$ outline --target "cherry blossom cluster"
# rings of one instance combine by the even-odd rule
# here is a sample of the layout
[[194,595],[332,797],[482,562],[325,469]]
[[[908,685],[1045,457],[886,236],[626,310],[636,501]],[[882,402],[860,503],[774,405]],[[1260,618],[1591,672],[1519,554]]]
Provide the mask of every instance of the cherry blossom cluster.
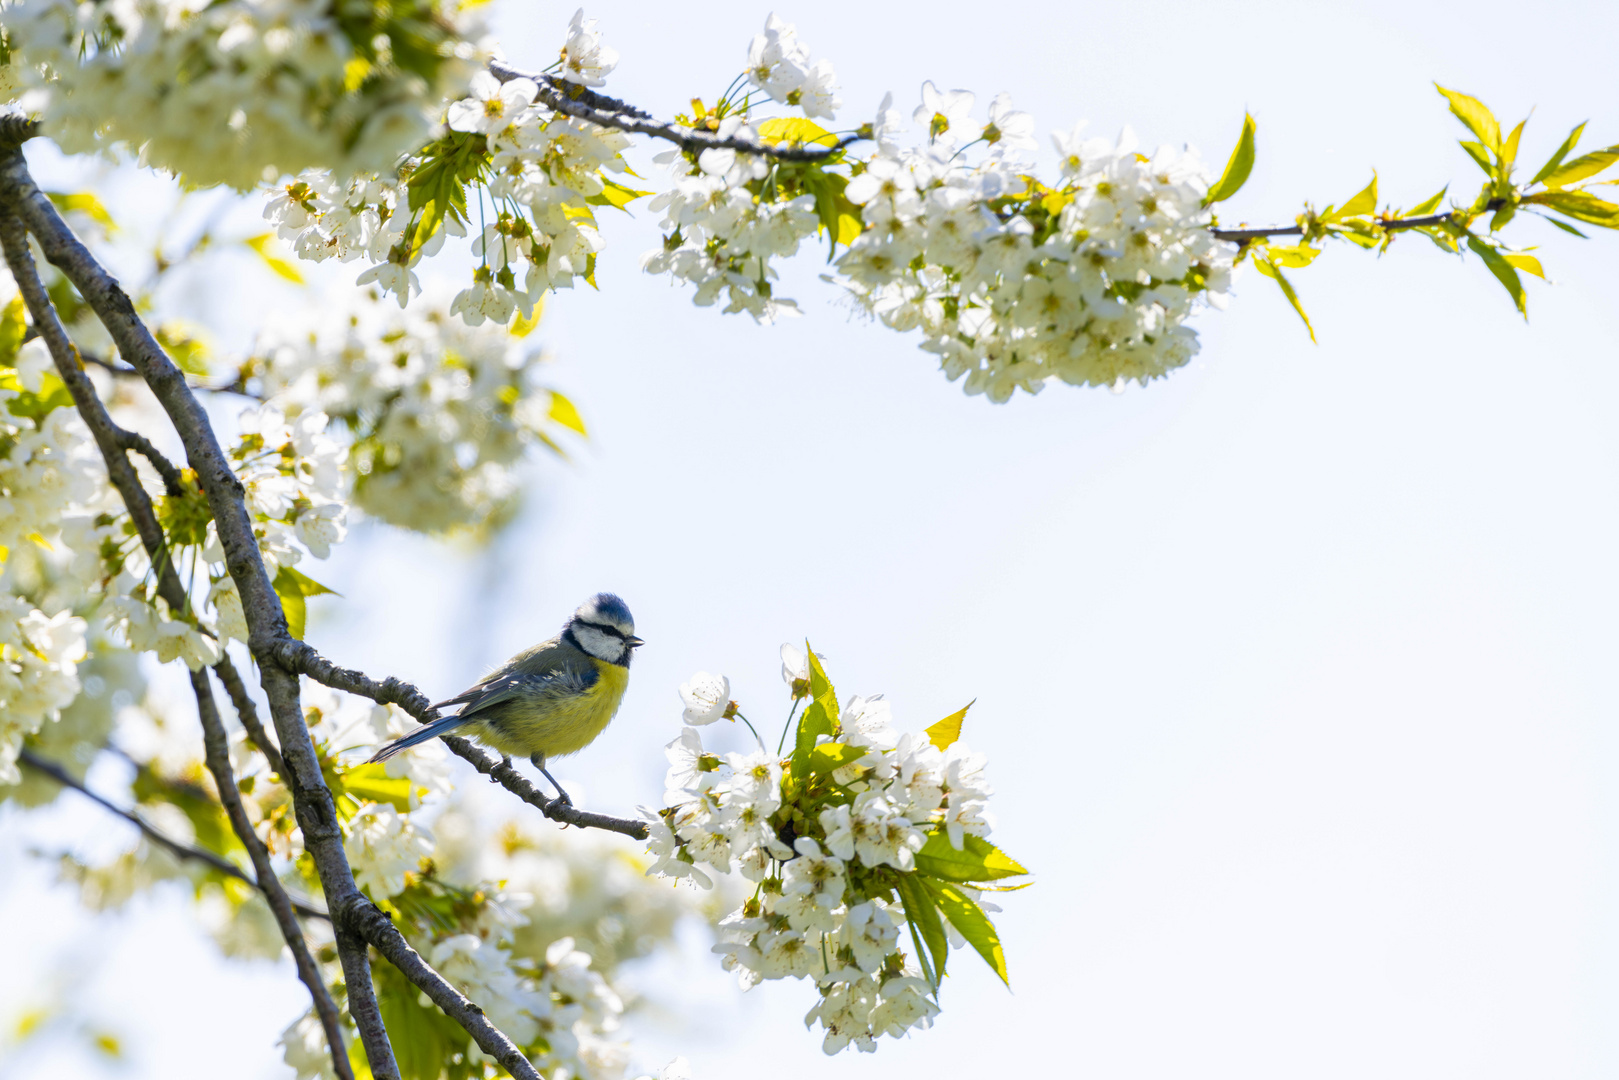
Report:
[[[276,190],[264,213],[303,258],[369,262],[356,283],[376,285],[404,305],[421,290],[413,268],[441,249],[446,236],[472,236],[472,251],[479,260],[472,285],[457,295],[450,307],[469,324],[508,323],[516,312],[528,320],[545,293],[593,276],[595,255],[603,248],[592,206],[621,206],[639,193],[611,178],[628,170],[620,154],[630,143],[622,133],[554,112],[536,101],[539,86],[530,78],[502,80],[483,70],[470,79],[467,95],[450,102],[444,112],[445,132],[399,169],[338,181],[328,172],[311,171]],[[582,10],[574,15],[558,64],[557,78],[584,86],[601,86],[618,59]]]
[[456,4],[419,0],[389,5],[330,4],[316,0],[231,0],[207,4],[170,0],[71,2],[67,0],[17,0],[4,8],[6,30],[12,54],[7,83],[24,90],[20,105],[41,117],[50,136],[69,153],[122,147],[139,151],[143,161],[202,185],[225,184],[241,190],[317,165],[343,176],[383,172],[426,139],[445,98],[461,92],[484,57],[481,24]]
[[[301,333],[286,327],[262,337],[253,356],[238,369],[238,381],[255,387],[273,409],[290,417],[293,432],[324,430],[328,420],[345,445],[339,453],[343,473],[352,478],[352,503],[369,515],[406,528],[433,533],[498,524],[512,513],[520,490],[515,468],[536,444],[558,450],[564,430],[583,435],[583,426],[570,401],[538,383],[543,354],[497,324],[468,325],[442,305],[419,304],[401,313],[362,295],[339,317]],[[340,523],[305,510],[299,521]],[[336,445],[329,439],[319,445],[323,451]],[[310,460],[301,448],[297,460]]]
[[22,780],[15,763],[22,740],[58,718],[83,689],[78,667],[85,658],[92,628],[85,616],[103,592],[99,548],[111,539],[109,490],[98,450],[72,409],[56,408],[46,385],[48,357],[41,342],[24,344],[11,364],[0,362],[0,786]]
[[[958,739],[964,710],[922,733],[897,733],[886,700],[854,696],[840,704],[816,657],[791,645],[783,646],[783,675],[797,703],[810,700],[796,729],[791,756],[767,752],[711,754],[696,727],[741,714],[724,677],[700,673],[681,689],[687,725],[667,749],[666,809],[646,812],[654,873],[710,885],[710,873],[736,873],[756,884],[751,896],[721,922],[717,951],[745,989],[767,979],[808,978],[821,995],[805,1020],[824,1029],[824,1050],[831,1055],[851,1044],[872,1052],[879,1037],[927,1027],[938,1011],[937,992],[947,953],[939,911],[983,952],[986,905],[958,884],[1024,873],[984,839],[993,827],[983,759]],[[901,931],[909,932],[913,953],[901,946]]]

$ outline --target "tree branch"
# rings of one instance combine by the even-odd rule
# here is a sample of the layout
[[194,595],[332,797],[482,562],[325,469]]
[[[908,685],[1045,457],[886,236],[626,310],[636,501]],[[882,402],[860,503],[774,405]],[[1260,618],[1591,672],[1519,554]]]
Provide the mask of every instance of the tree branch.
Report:
[[285,778],[286,765],[278,749],[270,739],[257,714],[256,707],[245,684],[222,643],[221,648],[222,656],[220,662],[213,667],[229,696],[248,737],[266,758],[276,775]]
[[253,864],[256,877],[292,955],[300,979],[308,988],[323,1029],[339,1080],[354,1080],[339,1013],[295,917],[289,898],[276,876],[266,846],[255,831],[243,805],[229,759],[229,743],[206,671],[196,670],[190,675],[204,737],[205,760],[231,825]]
[[277,660],[278,647],[291,640],[283,611],[259,551],[242,484],[235,475],[204,410],[181,372],[152,337],[123,289],[80,242],[33,180],[21,152],[0,153],[0,203],[22,219],[49,259],[77,289],[111,335],[119,353],[139,371],[180,436],[210,508],[230,573],[237,587],[286,768],[282,776],[290,791],[306,852],[311,856],[336,927],[338,951],[350,990],[349,1004],[375,1080],[399,1080],[399,1072],[371,985],[369,956],[359,939],[370,942],[470,1033],[482,1049],[520,1080],[542,1080],[518,1047],[417,955],[397,928],[357,887],[349,867],[333,800],[300,709],[298,675]]
[[[1296,224],[1288,226],[1283,226],[1237,229],[1210,229],[1216,239],[1243,244],[1273,236],[1304,236],[1305,230],[1303,225]],[[1454,212],[1409,218],[1382,219],[1377,222],[1382,229],[1389,232],[1430,227],[1453,221],[1458,215]],[[1493,203],[1486,207],[1487,211],[1499,208]]]
[[[416,686],[393,677],[379,683],[357,670],[338,667],[303,642],[289,637],[275,647],[276,660],[289,670],[299,672],[325,685],[384,704],[397,705],[424,725],[439,718],[439,713]],[[629,819],[619,819],[579,809],[558,799],[548,798],[512,766],[499,759],[492,759],[467,740],[456,736],[446,736],[442,739],[452,751],[550,819],[566,825],[599,828],[644,840],[648,835],[645,823]]]
[[790,162],[814,162],[826,159],[863,137],[859,135],[847,136],[831,147],[782,145],[774,146],[736,137],[720,138],[713,133],[655,119],[648,113],[622,101],[548,75],[524,73],[500,61],[490,60],[487,70],[503,83],[518,78],[528,78],[539,86],[539,101],[557,112],[613,129],[646,135],[671,142],[694,154],[710,148],[731,149]]
[[[41,757],[25,746],[19,749],[18,760],[61,784],[78,792],[137,827],[147,838],[183,860],[201,861],[222,874],[244,882],[261,892],[265,891],[258,881],[221,856],[211,851],[181,843],[156,829],[135,813],[123,809],[92,791],[58,764]],[[306,903],[288,897],[292,910],[305,917],[330,921],[330,916]]]

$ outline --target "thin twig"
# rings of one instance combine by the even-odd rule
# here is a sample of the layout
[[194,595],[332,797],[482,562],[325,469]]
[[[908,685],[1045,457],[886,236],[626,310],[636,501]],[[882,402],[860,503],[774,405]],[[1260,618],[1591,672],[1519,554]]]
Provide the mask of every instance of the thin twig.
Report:
[[498,61],[489,61],[488,70],[501,82],[526,77],[538,85],[540,101],[555,111],[613,129],[646,135],[671,142],[694,154],[707,149],[730,149],[790,162],[813,162],[825,160],[863,137],[858,135],[845,136],[832,147],[775,145],[734,137],[721,138],[710,132],[673,123],[658,121],[648,113],[624,102],[548,75],[526,73]]
[[[63,785],[77,791],[104,808],[134,825],[149,839],[181,859],[204,862],[218,872],[246,883],[262,892],[266,891],[258,881],[216,853],[179,842],[149,824],[137,814],[123,809],[92,791],[58,764],[41,757],[25,746],[19,749],[18,760]],[[330,921],[330,916],[302,901],[289,899],[293,910],[305,917]]]
[[242,678],[222,644],[220,661],[213,667],[233,704],[239,719],[253,744],[263,754],[278,777],[284,777],[287,768],[279,750],[271,740],[257,714],[256,707]]
[[234,832],[250,856],[258,882],[292,954],[300,980],[307,986],[323,1029],[339,1080],[353,1080],[354,1074],[347,1052],[340,1013],[303,936],[288,895],[276,877],[267,848],[254,829],[243,804],[229,760],[229,740],[220,717],[207,672],[199,669],[190,675],[204,737],[205,761]]
[[[1216,239],[1243,244],[1273,236],[1302,236],[1306,233],[1303,225],[1296,224],[1289,226],[1282,226],[1239,229],[1210,229]],[[1454,221],[1459,216],[1457,211],[1410,218],[1379,219],[1376,224],[1383,230],[1389,232],[1430,227]],[[1499,208],[1498,202],[1493,201],[1485,207],[1485,213]]]
[[[289,637],[277,645],[274,652],[277,661],[289,670],[299,672],[327,686],[364,697],[382,704],[397,705],[424,725],[440,718],[426,696],[414,685],[392,677],[380,683],[355,670],[338,667],[304,642]],[[492,759],[464,738],[447,736],[442,739],[452,751],[552,820],[567,825],[599,828],[643,840],[648,836],[646,824],[637,820],[621,819],[578,809],[558,799],[548,798],[512,766],[500,759]]]

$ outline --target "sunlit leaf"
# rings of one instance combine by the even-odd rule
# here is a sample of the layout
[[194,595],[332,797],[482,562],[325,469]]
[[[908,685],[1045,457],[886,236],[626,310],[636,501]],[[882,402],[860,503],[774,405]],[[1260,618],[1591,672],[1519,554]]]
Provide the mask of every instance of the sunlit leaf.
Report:
[[13,296],[0,311],[0,366],[14,368],[17,354],[23,344],[27,328],[24,302],[20,294]]
[[1491,272],[1509,292],[1519,312],[1526,318],[1526,295],[1516,269],[1499,251],[1475,237],[1469,237],[1467,241],[1469,248],[1482,259]]
[[338,783],[333,787],[338,794],[348,794],[358,800],[390,805],[400,812],[407,812],[411,809],[410,800],[412,785],[408,777],[389,777],[386,772],[387,763],[380,762],[364,764],[337,772]]
[[1239,191],[1250,175],[1256,158],[1255,134],[1256,126],[1253,116],[1246,114],[1238,142],[1232,153],[1220,178],[1205,197],[1204,204],[1206,206],[1228,199]]
[[156,327],[154,335],[159,344],[180,369],[191,375],[206,376],[212,371],[210,361],[212,350],[200,327],[178,320],[167,320]]
[[1543,205],[1578,220],[1608,228],[1619,228],[1619,205],[1602,200],[1586,192],[1574,191],[1554,191],[1529,197],[1524,201]]
[[1490,111],[1478,99],[1440,86],[1436,83],[1436,88],[1449,102],[1451,110],[1490,151],[1500,151],[1501,137],[1499,123]]
[[867,752],[866,748],[840,743],[825,743],[813,748],[808,755],[807,774],[812,775],[828,775],[835,771],[864,757]]
[[1339,220],[1372,214],[1376,210],[1378,195],[1376,173],[1373,177],[1369,185],[1354,196],[1335,212],[1334,220]]
[[1543,219],[1560,229],[1582,239],[1588,239],[1587,235],[1570,225],[1562,221],[1555,218],[1545,217]]
[[1523,253],[1508,253],[1502,252],[1502,257],[1505,261],[1518,270],[1529,273],[1543,280],[1547,280],[1541,264],[1537,258],[1531,255]]
[[949,950],[949,940],[943,926],[935,897],[918,874],[905,874],[899,878],[897,889],[917,947],[919,962],[931,986],[936,992],[945,973]]
[[931,743],[940,750],[946,749],[960,738],[964,720],[973,702],[925,729]]
[[1572,152],[1580,137],[1586,124],[1582,123],[1574,128],[1558,149],[1532,178],[1530,183],[1539,183],[1556,170],[1566,158],[1568,154]]
[[296,284],[304,284],[305,279],[296,266],[276,253],[277,239],[274,233],[264,233],[242,240],[243,245],[255,252],[269,269],[284,279]]
[[935,898],[943,915],[991,967],[1000,978],[1009,986],[1005,956],[997,931],[982,908],[953,884],[926,880],[926,886]]
[[1619,160],[1619,144],[1586,154],[1559,167],[1543,178],[1544,184],[1549,188],[1561,188],[1588,178],[1602,172]]
[[1494,166],[1489,153],[1483,145],[1477,142],[1464,140],[1458,143],[1484,172],[1493,177],[1494,171]]
[[839,718],[838,704],[834,687],[830,682],[818,657],[806,641],[806,652],[808,656],[810,691],[810,701],[799,720],[792,760],[792,773],[801,778],[808,775],[811,753],[819,736],[835,734]]
[[1516,159],[1519,144],[1526,121],[1520,121],[1507,137],[1500,151],[1498,175],[1503,181],[1509,176]]
[[1257,270],[1276,281],[1295,311],[1304,322],[1313,344],[1316,340],[1311,323],[1295,290],[1276,263],[1261,254],[1256,254],[1254,265]]
[[307,606],[304,599],[308,596],[327,594],[337,595],[330,589],[289,566],[282,566],[278,570],[272,584],[281,601],[291,636],[302,640],[306,626]]
[[780,117],[765,120],[758,125],[757,130],[760,140],[768,145],[780,143],[834,147],[838,141],[836,136],[811,120],[797,117]]
[[547,414],[551,420],[583,437],[587,436],[586,427],[576,407],[567,397],[553,390]]
[[635,199],[653,194],[652,192],[634,189],[604,177],[602,179],[604,187],[602,192],[587,198],[586,202],[595,205],[606,205],[626,211],[629,203]]
[[48,192],[48,197],[58,210],[64,213],[73,212],[83,213],[104,230],[109,236],[117,231],[117,224],[105,206],[97,196],[89,192],[66,193],[56,192]]
[[971,834],[963,834],[963,850],[954,849],[946,832],[936,831],[929,834],[924,845],[915,856],[918,868],[942,880],[966,883],[991,881],[1028,874],[1027,870],[987,840]]
[[1432,214],[1441,203],[1448,189],[1448,185],[1437,193],[1408,211],[1406,216],[1415,217],[1420,217]]

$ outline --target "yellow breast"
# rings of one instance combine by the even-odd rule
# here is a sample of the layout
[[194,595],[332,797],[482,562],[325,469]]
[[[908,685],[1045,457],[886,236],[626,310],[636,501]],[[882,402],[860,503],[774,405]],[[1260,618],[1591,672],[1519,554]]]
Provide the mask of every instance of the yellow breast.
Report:
[[539,752],[551,758],[577,753],[597,738],[617,712],[627,686],[628,668],[591,658],[600,677],[585,693],[559,699],[552,699],[531,707],[506,708],[499,717],[477,725],[479,740],[504,754],[527,757]]

